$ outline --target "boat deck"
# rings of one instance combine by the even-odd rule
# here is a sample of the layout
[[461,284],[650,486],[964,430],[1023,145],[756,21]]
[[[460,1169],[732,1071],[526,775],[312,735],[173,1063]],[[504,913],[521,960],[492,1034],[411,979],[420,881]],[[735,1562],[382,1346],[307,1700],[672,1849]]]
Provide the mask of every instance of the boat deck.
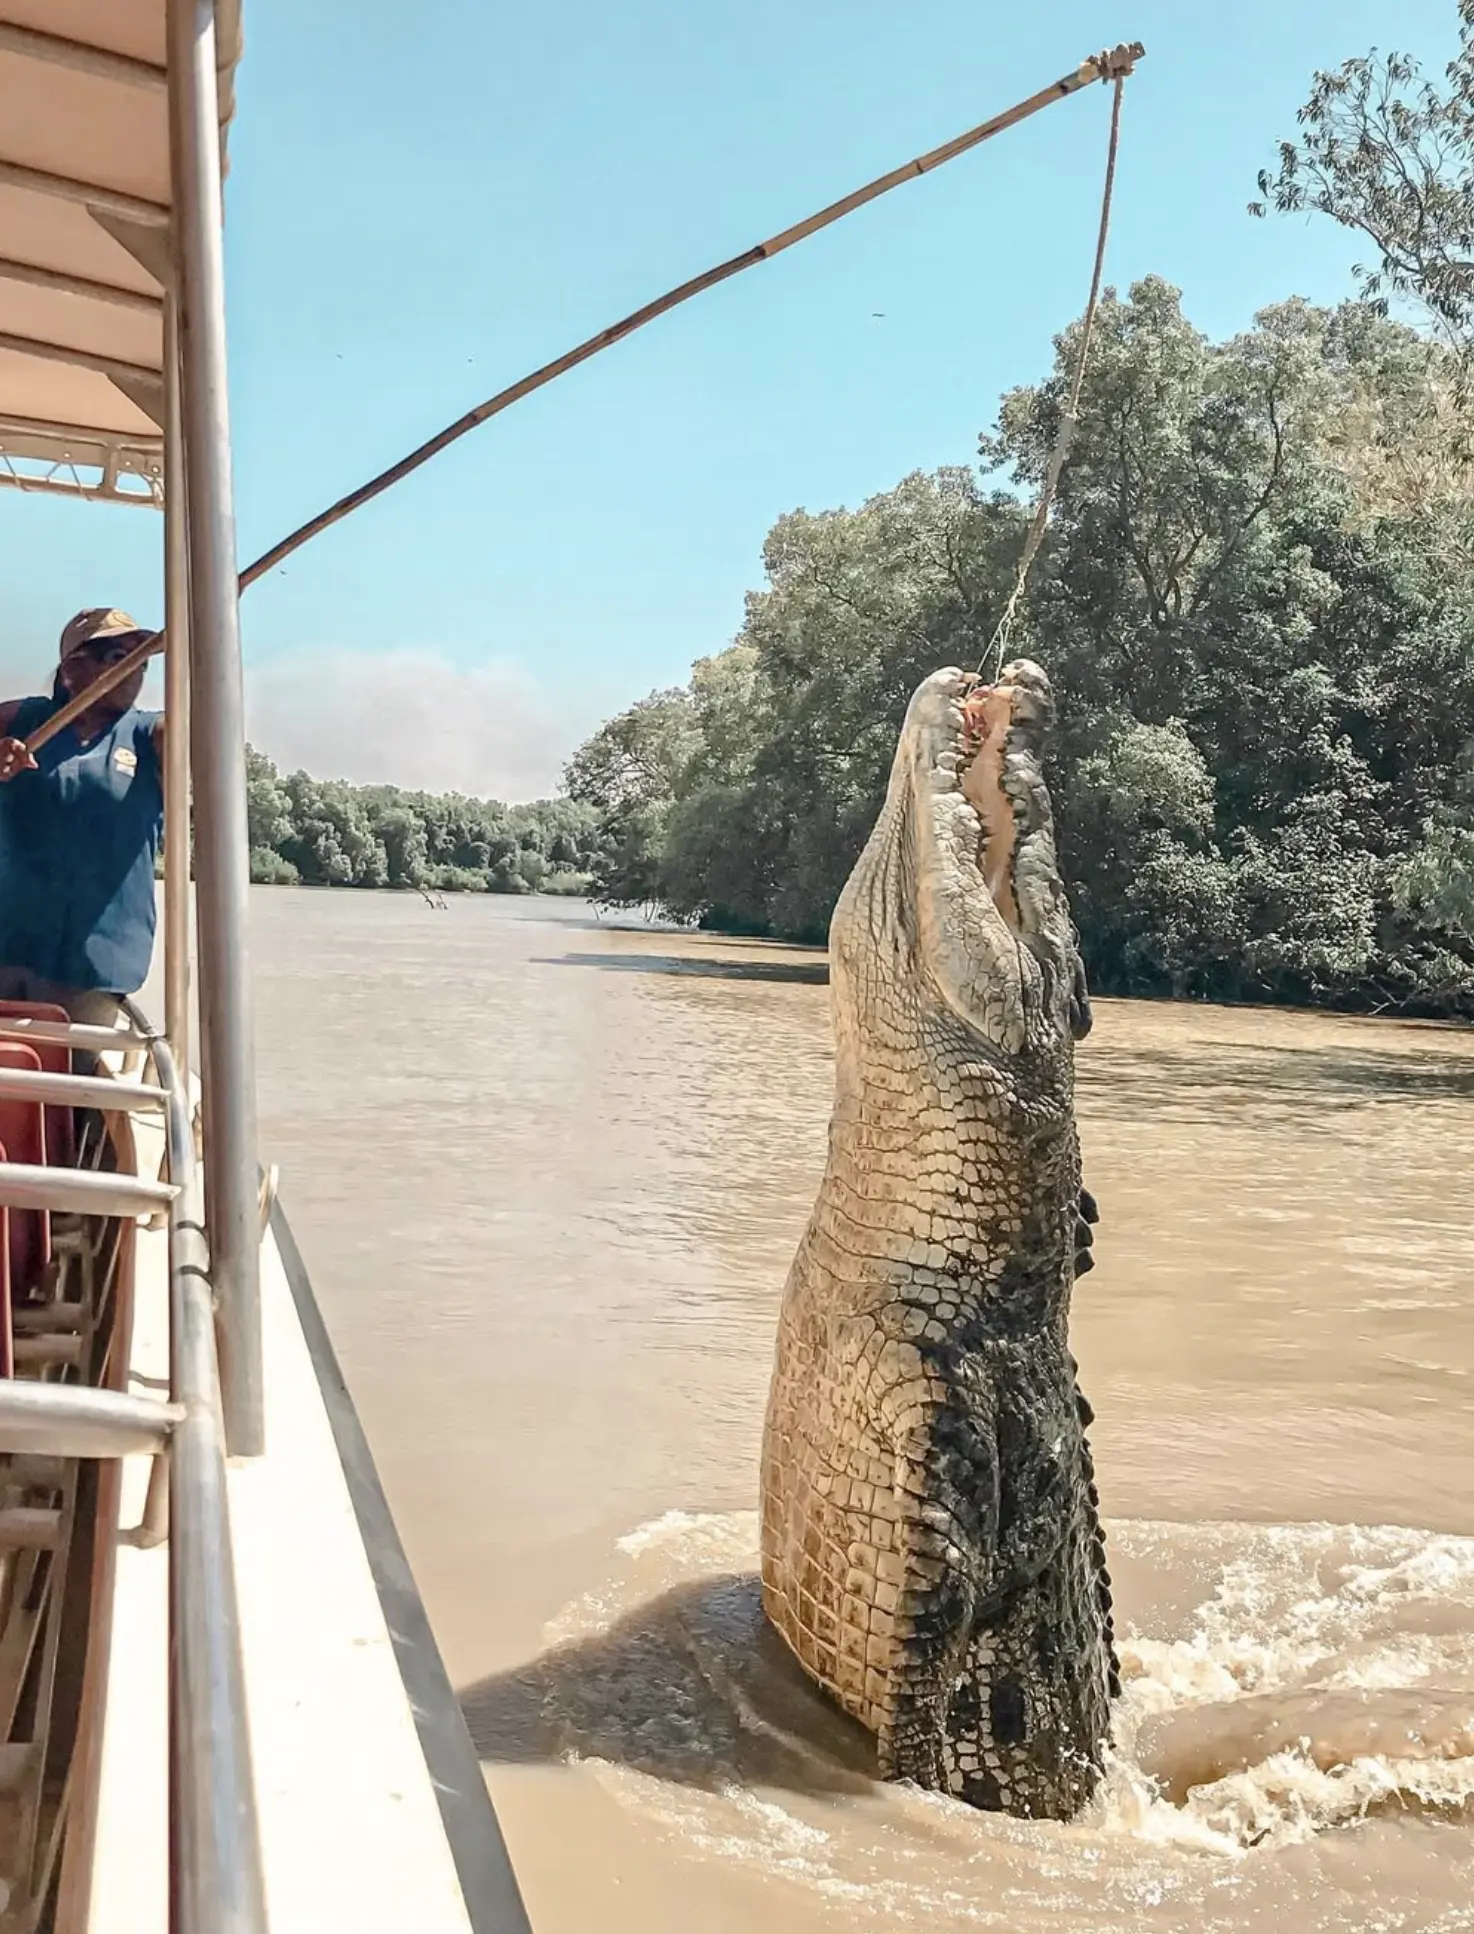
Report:
[[[471,1934],[468,1911],[319,1380],[279,1247],[268,1230],[261,1268],[268,1448],[265,1457],[229,1469],[229,1505],[268,1906],[272,1934],[390,1933]],[[92,1911],[95,1934],[131,1934],[168,1925],[167,1794],[168,1546],[141,1549],[124,1543],[119,1550]],[[131,1390],[156,1396],[168,1379],[167,1233],[139,1229]],[[125,1460],[119,1527],[123,1533],[141,1520],[149,1474],[147,1459]],[[140,1171],[156,1174],[163,1152],[162,1132],[146,1121],[136,1128]]]

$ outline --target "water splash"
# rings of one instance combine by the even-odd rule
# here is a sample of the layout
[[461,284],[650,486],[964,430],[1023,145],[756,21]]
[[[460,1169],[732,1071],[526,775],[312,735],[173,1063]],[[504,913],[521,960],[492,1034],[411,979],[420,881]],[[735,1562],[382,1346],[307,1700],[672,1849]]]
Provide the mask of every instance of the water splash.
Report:
[[[756,1515],[669,1512],[620,1538],[610,1575],[554,1621],[542,1695],[569,1756],[688,1852],[754,1866],[807,1892],[818,1915],[862,1913],[874,1928],[1241,1928],[1250,1903],[1288,1910],[1311,1862],[1330,1914],[1305,1926],[1368,1927],[1334,1914],[1340,1869],[1370,1864],[1389,1928],[1456,1927],[1458,1890],[1474,1884],[1474,1540],[1380,1527],[1117,1524],[1110,1528],[1122,1617],[1123,1692],[1105,1781],[1087,1816],[1067,1826],[981,1815],[944,1797],[876,1783],[863,1736],[804,1681],[762,1620],[755,1579]],[[1418,1833],[1438,1828],[1445,1901],[1428,1899]],[[1417,1881],[1397,1879],[1406,1851],[1417,1848]]]

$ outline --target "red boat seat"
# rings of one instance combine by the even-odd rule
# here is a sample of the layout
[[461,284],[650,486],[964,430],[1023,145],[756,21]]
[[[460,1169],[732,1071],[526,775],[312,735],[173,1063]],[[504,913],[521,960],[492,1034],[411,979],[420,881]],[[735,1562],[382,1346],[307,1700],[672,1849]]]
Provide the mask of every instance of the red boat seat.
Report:
[[[10,1210],[7,1244],[11,1295],[18,1301],[39,1291],[51,1252],[49,1218],[42,1210]],[[48,1161],[46,1142],[46,1116],[48,1111],[38,1102],[0,1098],[0,1139],[14,1162],[40,1166]],[[0,1038],[0,1067],[41,1072],[41,1054],[36,1046]]]
[[[47,1160],[57,1166],[73,1167],[75,1159],[75,1135],[73,1111],[69,1108],[52,1106],[45,1109]],[[20,1018],[67,1023],[70,1018],[65,1009],[55,1004],[0,1001],[0,1018]],[[72,1072],[71,1052],[66,1046],[27,1041],[27,1045],[40,1057],[39,1065],[46,1072],[64,1074]],[[4,1037],[0,1034],[0,1046],[6,1045]]]

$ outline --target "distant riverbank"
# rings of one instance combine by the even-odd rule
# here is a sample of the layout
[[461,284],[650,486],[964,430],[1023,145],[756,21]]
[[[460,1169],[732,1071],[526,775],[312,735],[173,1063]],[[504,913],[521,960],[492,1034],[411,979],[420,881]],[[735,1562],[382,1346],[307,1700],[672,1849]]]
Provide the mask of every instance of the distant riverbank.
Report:
[[456,873],[455,869],[437,869],[422,881],[385,883],[350,881],[310,881],[291,876],[285,869],[263,869],[260,876],[253,864],[251,884],[262,886],[295,886],[316,890],[387,891],[421,897],[426,894],[504,894],[561,898],[588,898],[592,884],[589,875],[556,869],[544,874],[535,887],[517,875],[504,879],[484,877],[480,875],[445,877]]
[[247,812],[252,881],[256,884],[383,888],[446,893],[548,893],[577,896],[589,889],[602,843],[595,811],[566,798],[511,804],[453,793],[435,794],[315,778],[302,771],[283,775],[267,756],[247,747]]

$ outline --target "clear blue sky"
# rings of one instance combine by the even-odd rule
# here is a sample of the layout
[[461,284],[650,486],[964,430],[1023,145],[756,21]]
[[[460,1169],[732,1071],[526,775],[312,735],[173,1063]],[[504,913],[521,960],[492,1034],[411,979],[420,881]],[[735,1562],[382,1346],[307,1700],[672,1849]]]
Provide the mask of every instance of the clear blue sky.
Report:
[[[1454,0],[1246,0],[1208,8],[1173,0],[1069,0],[1027,9],[956,0],[744,0],[740,7],[673,0],[543,0],[535,9],[471,0],[250,0],[228,195],[228,260],[239,532],[243,560],[476,401],[653,294],[1038,88],[1096,47],[1139,36],[1149,55],[1129,85],[1109,273],[1119,285],[1152,271],[1178,282],[1198,326],[1225,334],[1292,291],[1331,301],[1347,291],[1355,247],[1328,224],[1249,219],[1255,174],[1292,126],[1312,69],[1390,43],[1440,67],[1454,46]],[[858,502],[914,468],[969,461],[1002,391],[1048,369],[1052,336],[1083,306],[1109,107],[1103,88],[1078,97],[667,318],[472,436],[249,593],[244,606],[253,730],[270,751],[320,770],[524,794],[544,788],[587,727],[731,639],[776,515]],[[38,685],[63,618],[84,603],[123,603],[145,621],[159,618],[158,518],[0,494],[0,677],[12,689]]]

